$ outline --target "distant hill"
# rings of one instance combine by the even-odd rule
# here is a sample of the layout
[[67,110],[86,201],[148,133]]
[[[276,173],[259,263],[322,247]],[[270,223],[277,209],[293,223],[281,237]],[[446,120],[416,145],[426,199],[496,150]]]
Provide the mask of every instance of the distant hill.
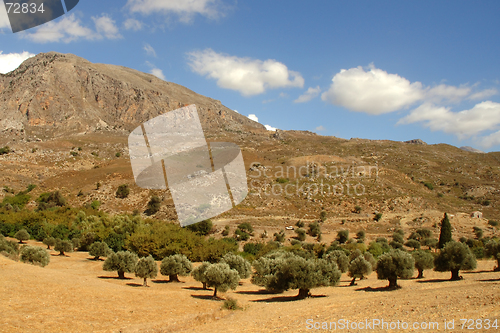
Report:
[[17,69],[5,75],[0,75],[0,115],[0,131],[19,131],[44,137],[62,136],[71,133],[87,133],[101,130],[116,131],[129,131],[145,121],[165,112],[190,104],[196,104],[205,130],[218,131],[225,129],[240,131],[247,129],[265,129],[262,125],[223,106],[221,102],[198,94],[178,84],[163,81],[152,75],[116,65],[95,64],[74,55],[52,52],[40,54],[23,62]]
[[478,149],[468,146],[463,146],[459,148],[465,151],[476,153],[486,153]]

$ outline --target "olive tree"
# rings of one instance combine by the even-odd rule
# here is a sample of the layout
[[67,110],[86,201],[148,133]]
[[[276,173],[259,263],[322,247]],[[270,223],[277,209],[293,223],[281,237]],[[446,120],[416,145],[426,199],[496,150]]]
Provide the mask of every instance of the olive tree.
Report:
[[160,271],[162,275],[169,276],[169,281],[174,282],[172,281],[179,282],[178,275],[185,276],[189,275],[192,270],[192,264],[186,256],[181,254],[176,254],[164,258],[161,263]]
[[156,263],[151,255],[147,257],[140,258],[135,266],[135,276],[144,279],[143,285],[144,287],[148,287],[147,282],[147,278],[154,278],[157,276],[158,272],[158,268]]
[[355,284],[355,279],[357,278],[362,279],[365,275],[369,275],[372,271],[372,266],[369,261],[367,261],[363,256],[359,256],[352,260],[349,265],[348,276],[352,277],[353,279],[351,281],[350,286],[356,285]]
[[14,237],[18,240],[20,244],[24,244],[23,240],[24,241],[26,241],[30,239],[30,235],[29,234],[25,229],[20,229],[22,230],[17,231]]
[[347,272],[349,267],[349,259],[343,250],[335,250],[325,254],[327,255],[323,257],[323,259],[336,263],[337,266],[339,270],[343,273]]
[[108,246],[107,243],[103,242],[95,242],[90,245],[89,250],[89,255],[94,256],[93,260],[99,260],[100,257],[106,257],[109,255],[111,251]]
[[217,263],[211,265],[207,267],[204,273],[204,278],[207,284],[208,285],[214,287],[213,298],[217,297],[217,291],[225,292],[229,289],[236,289],[237,286],[240,279],[238,272],[225,263]]
[[273,251],[263,256],[257,260],[253,261],[252,265],[254,269],[254,273],[252,274],[251,283],[256,285],[265,287],[268,290],[274,292],[283,292],[283,289],[276,289],[272,287],[269,282],[270,278],[277,272],[279,266],[283,260],[294,255],[290,252],[282,251]]
[[136,254],[128,251],[120,251],[116,253],[111,253],[104,262],[103,266],[103,270],[108,271],[117,271],[119,279],[125,279],[125,272],[130,273],[135,272],[135,268],[138,258]]
[[335,263],[322,259],[306,259],[296,255],[293,255],[280,261],[277,266],[276,272],[268,280],[268,288],[277,290],[300,289],[297,298],[302,299],[310,296],[310,289],[322,286],[332,286],[337,284],[342,274]]
[[207,289],[207,287],[208,287],[206,278],[204,274],[205,273],[207,268],[212,264],[206,261],[194,269],[193,270],[191,273],[193,277],[196,281],[201,282],[203,285],[203,289]]
[[229,265],[231,269],[235,269],[238,273],[240,277],[240,279],[245,279],[249,277],[250,277],[252,271],[251,269],[251,265],[247,260],[240,256],[232,253],[228,253],[222,258],[221,262],[225,263]]
[[497,259],[497,267],[493,269],[495,270],[493,271],[500,271],[500,241],[490,240],[486,245],[486,252],[488,256],[492,256],[496,261]]
[[387,279],[389,283],[388,289],[393,289],[400,288],[397,283],[397,278],[410,278],[413,274],[415,261],[413,257],[408,253],[397,249],[383,254],[379,258],[376,267],[377,275],[378,279]]
[[43,244],[47,245],[47,249],[51,250],[50,249],[50,247],[55,245],[56,243],[56,239],[53,237],[47,237],[43,240]]
[[476,258],[467,245],[459,242],[451,241],[446,244],[434,261],[434,270],[440,272],[451,271],[451,280],[453,281],[463,279],[459,275],[459,270],[471,270],[476,268],[477,266]]
[[50,263],[50,257],[46,250],[40,247],[36,246],[25,246],[21,248],[20,255],[20,261],[38,265],[44,267]]
[[59,255],[64,257],[65,253],[66,252],[73,252],[73,245],[70,241],[57,239],[56,242],[54,249],[55,251],[59,251]]
[[423,278],[423,271],[426,269],[430,269],[434,267],[434,258],[432,254],[426,251],[420,250],[411,253],[415,260],[415,267],[418,271],[418,275],[417,278]]

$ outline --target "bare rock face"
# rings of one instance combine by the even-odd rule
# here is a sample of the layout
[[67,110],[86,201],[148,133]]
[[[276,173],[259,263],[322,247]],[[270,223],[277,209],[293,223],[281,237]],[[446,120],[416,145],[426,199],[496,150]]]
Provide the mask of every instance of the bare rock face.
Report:
[[415,139],[406,141],[404,142],[410,144],[427,145],[426,144],[423,140],[419,139]]
[[0,131],[13,130],[35,133],[48,137],[60,136],[70,133],[85,133],[103,130],[121,130],[128,131],[156,116],[189,104],[196,104],[204,130],[211,132],[225,130],[265,129],[261,124],[254,122],[222,105],[221,102],[198,94],[182,86],[161,80],[150,74],[119,66],[92,63],[75,55],[50,52],[28,59],[16,70],[0,77]]

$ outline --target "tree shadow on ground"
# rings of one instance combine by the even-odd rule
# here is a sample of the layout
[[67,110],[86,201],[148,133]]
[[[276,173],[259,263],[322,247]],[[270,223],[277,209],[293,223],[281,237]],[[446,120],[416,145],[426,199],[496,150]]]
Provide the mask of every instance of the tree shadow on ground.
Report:
[[[254,300],[251,302],[275,303],[273,302],[287,302],[296,301],[304,299],[305,298],[300,298],[296,295],[294,296],[282,296],[269,298],[265,299]],[[320,298],[327,297],[326,295],[312,295],[307,298]]]
[[495,271],[491,270],[482,270],[480,271],[462,271],[459,273],[464,274],[470,274],[487,273],[491,273]]
[[176,284],[174,283],[186,283],[182,281],[175,281],[165,280],[161,280],[155,279],[157,280],[150,280],[154,283],[163,284],[172,283]]
[[126,283],[126,285],[134,287],[143,287],[143,284],[135,283]]
[[191,295],[191,297],[198,299],[208,300],[217,301],[221,301],[225,299],[219,297],[218,296],[214,297],[211,295]]
[[116,276],[98,276],[98,278],[103,279],[107,279],[124,280],[130,280],[133,279],[128,277],[122,278],[120,278]]
[[101,258],[97,259],[91,258],[86,258],[86,260],[98,262],[96,261],[105,261],[105,259]]
[[264,289],[259,289],[261,290],[253,291],[255,290],[243,291],[236,291],[236,293],[248,295],[265,295],[280,294],[280,292],[271,291]]
[[182,289],[194,290],[201,291],[205,290],[208,291],[212,291],[214,290],[209,288],[205,289],[202,287],[196,287],[190,286],[192,287],[182,287]]
[[394,291],[402,288],[399,286],[395,288],[393,287],[386,286],[384,287],[380,287],[374,288],[370,287],[360,288],[355,289],[355,291],[376,292],[383,292]]
[[65,254],[64,255],[56,254],[51,253],[50,255],[52,256],[61,257],[69,257],[69,255]]
[[485,282],[500,282],[500,278],[496,278],[498,279],[486,279],[480,280],[478,281]]
[[418,280],[415,282],[420,283],[435,283],[448,282],[452,281],[449,279],[431,279],[427,280]]

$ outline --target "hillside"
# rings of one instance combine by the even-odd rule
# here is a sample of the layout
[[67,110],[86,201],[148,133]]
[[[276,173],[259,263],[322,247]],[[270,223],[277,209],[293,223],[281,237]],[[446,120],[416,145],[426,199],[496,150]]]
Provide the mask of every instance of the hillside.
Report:
[[[208,141],[226,141],[238,144],[243,152],[250,193],[240,205],[215,219],[220,224],[245,220],[261,224],[262,228],[279,229],[300,219],[314,221],[324,209],[327,214],[326,224],[333,229],[348,228],[354,231],[361,227],[379,234],[389,233],[397,226],[411,230],[425,224],[431,226],[446,212],[453,214],[464,213],[464,233],[471,235],[474,224],[485,229],[485,237],[497,233],[497,229],[487,224],[488,220],[500,219],[499,203],[500,153],[479,154],[443,144],[431,145],[399,142],[356,139],[348,140],[301,131],[266,132],[263,126],[223,106],[220,102],[200,95],[174,83],[162,81],[151,75],[112,65],[93,64],[73,55],[64,55],[52,52],[29,59],[13,72],[0,76],[0,96],[5,102],[0,107],[0,147],[9,146],[13,151],[0,157],[1,167],[0,184],[21,192],[31,183],[39,186],[31,193],[34,200],[41,192],[60,190],[73,206],[85,205],[99,199],[102,210],[109,212],[131,212],[136,209],[142,212],[150,196],[156,193],[164,199],[161,210],[155,218],[171,220],[177,219],[169,192],[143,190],[134,185],[126,144],[129,131],[152,117],[192,102],[197,105]],[[125,199],[117,199],[114,194],[120,184],[131,184],[131,195]],[[483,211],[483,220],[466,217],[475,210]],[[374,213],[383,213],[380,223],[373,224]],[[4,191],[0,195],[0,199],[9,194]],[[436,217],[425,219],[426,213]],[[356,205],[362,209],[354,213]],[[33,200],[28,207],[36,206]]]

